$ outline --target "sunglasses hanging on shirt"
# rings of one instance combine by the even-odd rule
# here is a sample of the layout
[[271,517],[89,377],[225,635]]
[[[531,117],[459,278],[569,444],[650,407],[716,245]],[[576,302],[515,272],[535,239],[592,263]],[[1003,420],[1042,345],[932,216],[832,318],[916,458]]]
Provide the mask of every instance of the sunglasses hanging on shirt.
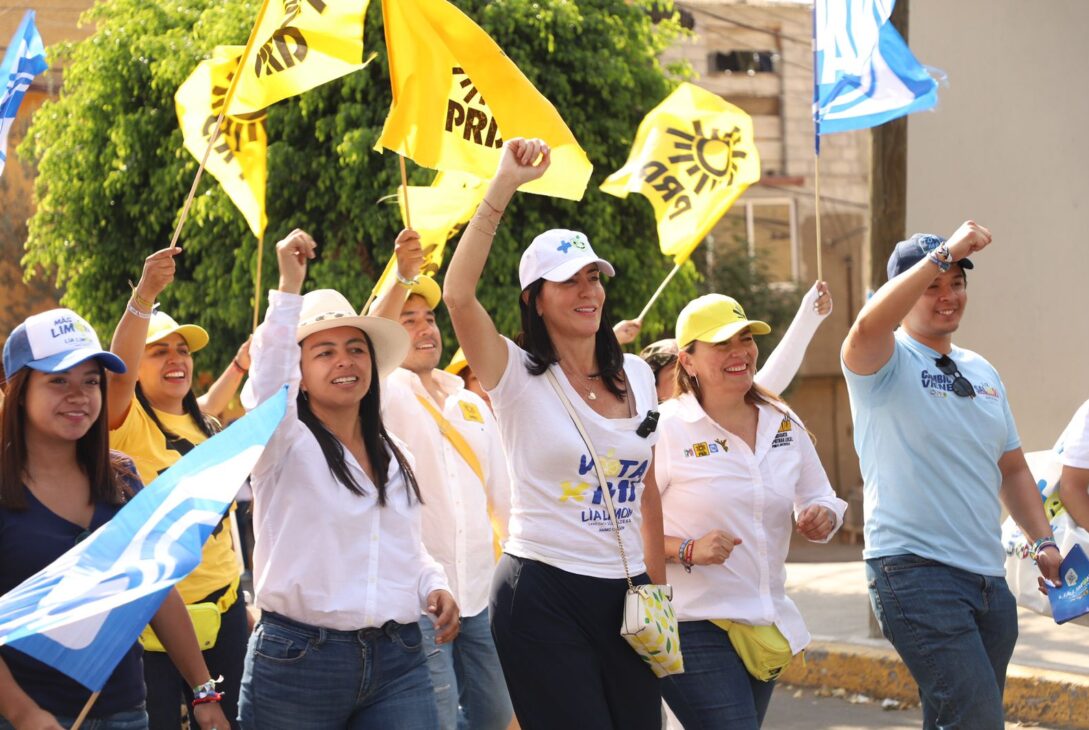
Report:
[[955,395],[959,397],[974,398],[976,394],[974,387],[963,375],[959,370],[955,362],[947,355],[943,355],[935,359],[935,363],[938,368],[944,375],[952,377],[952,390]]

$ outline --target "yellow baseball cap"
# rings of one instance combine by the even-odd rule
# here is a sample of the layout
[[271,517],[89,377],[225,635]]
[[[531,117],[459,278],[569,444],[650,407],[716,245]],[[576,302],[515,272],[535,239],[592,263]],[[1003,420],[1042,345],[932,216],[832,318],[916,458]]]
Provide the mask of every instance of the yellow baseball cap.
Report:
[[457,375],[468,366],[463,350],[459,347],[448,365],[444,368],[445,372],[455,375]]
[[171,317],[160,311],[155,311],[151,318],[145,343],[147,345],[157,342],[172,334],[177,333],[181,335],[188,346],[191,353],[195,353],[206,346],[209,341],[209,336],[206,330],[196,325],[188,324],[180,325]]
[[691,301],[681,312],[676,323],[676,336],[678,347],[683,349],[696,340],[709,343],[718,343],[729,339],[746,327],[755,335],[769,334],[772,328],[764,322],[748,319],[742,307],[735,299],[719,294],[708,294]]
[[424,299],[430,309],[435,310],[441,302],[442,298],[442,294],[441,289],[432,276],[422,275],[418,277],[417,282],[409,288],[410,295],[419,295]]

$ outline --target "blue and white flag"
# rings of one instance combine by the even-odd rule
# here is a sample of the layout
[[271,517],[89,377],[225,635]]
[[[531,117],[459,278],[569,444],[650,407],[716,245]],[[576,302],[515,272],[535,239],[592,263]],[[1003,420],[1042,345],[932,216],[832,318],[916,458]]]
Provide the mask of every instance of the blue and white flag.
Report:
[[814,7],[814,119],[819,150],[819,135],[872,127],[910,113],[931,108],[936,105],[938,82],[925,67],[918,62],[890,20],[895,0],[816,0]]
[[0,642],[42,661],[94,691],[99,691],[157,610],[169,589],[199,565],[204,540],[215,530],[282,419],[286,408],[286,389],[188,453],[143,490],[111,520],[78,545],[0,599]]
[[35,24],[35,12],[28,9],[7,49],[0,67],[0,140],[0,174],[2,174],[6,163],[8,135],[26,91],[35,77],[48,68],[45,57],[44,45]]

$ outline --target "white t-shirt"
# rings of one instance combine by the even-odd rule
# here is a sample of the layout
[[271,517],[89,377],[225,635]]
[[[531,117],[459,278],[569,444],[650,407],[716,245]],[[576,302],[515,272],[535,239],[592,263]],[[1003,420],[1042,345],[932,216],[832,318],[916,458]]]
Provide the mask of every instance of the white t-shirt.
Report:
[[[572,573],[603,578],[624,578],[624,571],[607,506],[603,499],[592,459],[578,431],[546,376],[532,376],[526,368],[530,355],[506,338],[509,361],[500,381],[490,392],[506,454],[512,483],[512,506],[506,552],[516,556],[540,561]],[[620,531],[632,575],[644,572],[640,503],[644,478],[650,466],[656,433],[643,438],[634,433],[649,411],[657,408],[654,378],[651,369],[635,355],[625,355],[624,371],[630,396],[635,398],[635,417],[608,419],[594,412],[571,386],[557,364],[550,366],[580,417],[602,463],[620,522]]]
[[1089,469],[1089,400],[1086,400],[1077,411],[1059,439],[1056,448],[1061,454],[1062,465],[1082,469]]

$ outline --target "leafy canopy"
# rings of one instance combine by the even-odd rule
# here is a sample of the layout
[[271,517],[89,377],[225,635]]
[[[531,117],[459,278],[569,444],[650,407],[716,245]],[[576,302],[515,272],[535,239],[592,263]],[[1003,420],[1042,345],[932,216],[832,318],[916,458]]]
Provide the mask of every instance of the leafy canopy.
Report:
[[[198,164],[183,148],[173,100],[176,89],[217,44],[244,44],[257,8],[257,0],[108,0],[90,10],[84,18],[98,28],[90,38],[49,51],[65,68],[63,94],[39,110],[20,153],[38,165],[37,211],[30,223],[24,266],[54,272],[66,305],[85,315],[103,334],[113,329],[148,254],[167,245]],[[536,233],[555,226],[585,231],[598,252],[615,263],[620,275],[607,288],[613,319],[635,317],[672,265],[659,253],[651,207],[640,195],[623,200],[599,192],[595,186],[624,163],[641,117],[669,93],[673,83],[657,57],[681,32],[676,22],[651,22],[651,0],[458,0],[456,4],[490,33],[541,92],[555,104],[596,167],[586,198],[579,203],[519,194],[502,222],[479,292],[505,334],[518,330],[517,265],[521,250]],[[269,109],[268,227],[262,270],[262,289],[276,285],[274,242],[296,227],[310,231],[321,247],[306,286],[336,288],[361,306],[388,258],[401,223],[396,205],[382,202],[400,184],[396,156],[372,152],[391,100],[379,2],[370,3],[365,43],[378,57],[363,70]],[[162,308],[178,320],[199,323],[214,335],[201,357],[202,370],[224,365],[250,330],[258,244],[231,203],[211,176],[204,176],[182,236],[177,279],[162,296]],[[642,340],[655,339],[694,293],[697,274],[688,264],[651,311]],[[411,184],[429,185],[434,173],[408,163]],[[439,323],[449,333],[443,311]]]

